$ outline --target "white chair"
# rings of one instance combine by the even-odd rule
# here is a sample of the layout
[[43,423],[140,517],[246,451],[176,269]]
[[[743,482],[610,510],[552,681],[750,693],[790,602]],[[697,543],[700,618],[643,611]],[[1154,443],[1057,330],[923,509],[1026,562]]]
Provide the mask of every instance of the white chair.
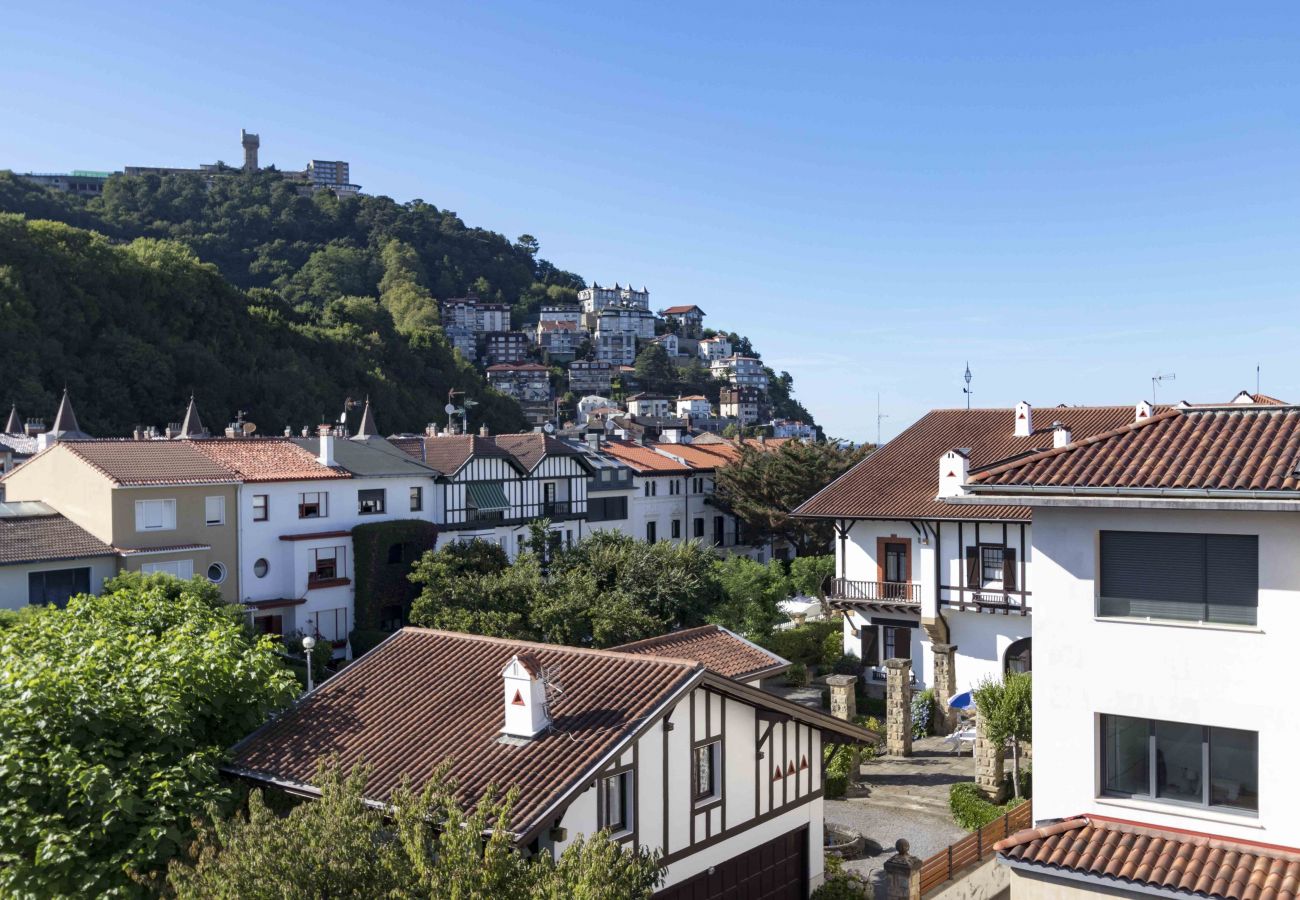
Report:
[[963,743],[969,743],[972,754],[974,753],[976,736],[976,724],[973,718],[960,720],[954,730],[944,741],[944,745],[951,745],[955,753],[961,753]]

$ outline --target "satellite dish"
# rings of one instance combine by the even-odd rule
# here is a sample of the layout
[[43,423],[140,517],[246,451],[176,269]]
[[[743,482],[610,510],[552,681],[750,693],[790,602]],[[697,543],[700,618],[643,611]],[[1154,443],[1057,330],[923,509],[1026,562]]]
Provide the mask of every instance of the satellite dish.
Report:
[[444,410],[448,415],[455,413],[457,408],[453,403],[449,403],[444,406]]
[[543,425],[544,431],[548,434],[552,433],[556,430],[554,424],[548,422]]
[[250,435],[256,432],[257,428],[257,424],[250,422],[245,422],[242,426],[243,433],[246,435]]

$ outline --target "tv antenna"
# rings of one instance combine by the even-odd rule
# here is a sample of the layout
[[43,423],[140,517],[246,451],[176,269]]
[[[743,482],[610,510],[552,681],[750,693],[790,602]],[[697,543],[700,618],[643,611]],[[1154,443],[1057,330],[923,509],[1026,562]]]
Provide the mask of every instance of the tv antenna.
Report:
[[966,406],[968,410],[971,408],[971,399],[973,392],[970,386],[973,377],[967,360],[964,376],[965,386],[962,390],[966,396]]
[[880,401],[880,394],[878,391],[877,396],[877,411],[876,415],[877,429],[877,436],[876,447],[878,448],[881,444],[881,424],[883,419],[890,416],[881,412]]
[[1151,379],[1152,385],[1152,401],[1153,405],[1156,403],[1157,389],[1161,384],[1167,381],[1172,381],[1176,380],[1176,374],[1171,373],[1153,375]]

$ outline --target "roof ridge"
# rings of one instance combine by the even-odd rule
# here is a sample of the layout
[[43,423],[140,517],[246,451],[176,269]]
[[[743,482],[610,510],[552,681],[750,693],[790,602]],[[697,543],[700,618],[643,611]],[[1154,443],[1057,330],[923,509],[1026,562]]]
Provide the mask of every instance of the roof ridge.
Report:
[[576,647],[568,645],[473,634],[414,626],[404,626],[398,633],[406,632],[435,635],[441,637],[518,647],[534,650],[569,652],[615,659],[645,661],[649,660],[685,668],[689,670],[707,668],[698,661],[675,657],[653,656],[623,652],[615,648]]
[[1037,451],[1005,463],[997,464],[980,470],[969,478],[971,483],[981,482],[992,476],[1002,474],[1024,465],[1033,464],[1065,454],[1148,426],[1154,423],[1182,415],[1188,411],[1172,408],[1155,414],[1141,421],[1127,423],[1122,426],[1075,441],[1060,447],[1053,447]]
[[680,640],[685,636],[712,632],[727,631],[715,623],[707,623],[699,626],[671,631],[658,635],[619,645],[609,649],[625,652],[630,648],[646,648],[658,646]]

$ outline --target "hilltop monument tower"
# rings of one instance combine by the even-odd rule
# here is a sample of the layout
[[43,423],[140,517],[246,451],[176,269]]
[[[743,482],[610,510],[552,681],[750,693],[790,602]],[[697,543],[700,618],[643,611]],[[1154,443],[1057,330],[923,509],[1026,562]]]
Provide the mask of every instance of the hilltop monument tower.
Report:
[[258,135],[249,133],[241,128],[241,140],[244,151],[244,163],[243,168],[245,172],[258,172],[258,151],[260,140]]

